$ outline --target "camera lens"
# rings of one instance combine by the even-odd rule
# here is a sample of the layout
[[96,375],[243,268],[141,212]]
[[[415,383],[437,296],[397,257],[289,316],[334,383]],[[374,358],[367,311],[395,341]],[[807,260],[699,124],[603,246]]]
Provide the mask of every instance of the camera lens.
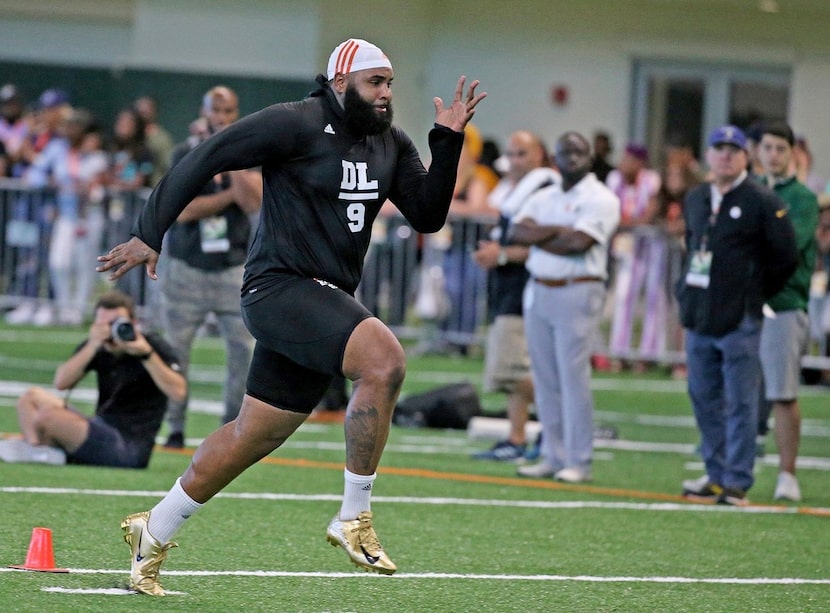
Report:
[[125,318],[121,317],[113,321],[111,327],[111,334],[114,339],[117,339],[125,342],[135,340],[136,336],[135,329],[131,321]]

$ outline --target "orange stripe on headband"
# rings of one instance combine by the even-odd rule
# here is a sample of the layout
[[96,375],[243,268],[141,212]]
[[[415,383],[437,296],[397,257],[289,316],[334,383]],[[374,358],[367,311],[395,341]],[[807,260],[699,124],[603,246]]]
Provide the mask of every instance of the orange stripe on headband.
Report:
[[340,72],[344,74],[350,73],[353,61],[360,47],[360,45],[352,40],[344,49]]
[[353,52],[351,52],[348,58],[348,63],[344,72],[348,74],[351,70],[353,61],[356,55],[359,50],[360,46],[359,44],[355,44]]

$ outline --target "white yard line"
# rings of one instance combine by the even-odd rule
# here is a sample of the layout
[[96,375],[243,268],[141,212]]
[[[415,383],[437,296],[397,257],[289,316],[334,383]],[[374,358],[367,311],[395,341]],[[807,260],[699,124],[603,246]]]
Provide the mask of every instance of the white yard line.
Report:
[[[737,506],[664,502],[648,503],[626,502],[507,500],[439,497],[373,496],[372,502],[445,506],[449,505],[479,507],[524,508],[556,510],[594,509],[649,511],[660,512],[727,513],[741,513],[784,515],[804,513],[802,508],[795,506]],[[2,486],[0,493],[8,494],[79,495],[86,496],[162,498],[167,491],[125,490],[103,490],[76,488],[26,487]],[[224,499],[318,502],[323,501],[338,502],[342,500],[341,494],[291,494],[266,492],[236,493],[221,492],[215,497]],[[830,513],[830,509],[815,508],[814,511]]]
[[[460,580],[562,582],[611,583],[705,584],[754,585],[830,585],[830,579],[812,579],[793,577],[761,577],[755,578],[721,577],[635,576],[545,575],[526,575],[463,573],[411,573],[401,572],[391,576],[386,576],[355,572],[303,572],[256,570],[203,571],[196,570],[180,571],[165,569],[164,576],[193,577],[212,577],[223,576],[277,578],[295,577],[304,578],[319,578],[354,579],[372,581],[417,580],[427,579],[436,580]],[[77,589],[54,587],[43,587],[42,591],[76,594],[135,595],[132,591],[117,588]],[[75,574],[107,575],[112,574],[124,575],[129,571],[124,569],[80,569],[69,568],[69,572]],[[14,569],[0,568],[0,572],[23,572]],[[186,595],[185,593],[167,591],[166,595]]]

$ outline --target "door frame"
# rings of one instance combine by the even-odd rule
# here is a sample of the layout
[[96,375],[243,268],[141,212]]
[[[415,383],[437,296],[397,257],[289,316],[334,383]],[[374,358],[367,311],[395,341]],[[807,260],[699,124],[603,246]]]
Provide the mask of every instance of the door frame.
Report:
[[730,108],[730,85],[736,81],[752,81],[772,86],[785,87],[788,91],[788,106],[791,100],[790,95],[792,71],[790,67],[779,65],[749,65],[737,63],[725,63],[688,61],[646,58],[634,59],[632,72],[633,80],[629,133],[631,141],[647,143],[650,106],[649,95],[649,80],[654,77],[694,80],[702,81],[704,86],[703,116],[701,130],[701,141],[698,145],[701,152],[706,149],[705,136],[716,128],[729,122]]

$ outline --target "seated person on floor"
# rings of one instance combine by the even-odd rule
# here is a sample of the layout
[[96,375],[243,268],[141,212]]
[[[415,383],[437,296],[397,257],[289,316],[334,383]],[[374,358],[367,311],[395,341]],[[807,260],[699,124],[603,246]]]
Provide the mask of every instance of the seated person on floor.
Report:
[[[103,294],[97,302],[88,336],[76,349],[71,357],[57,368],[54,381],[55,389],[67,392],[65,399],[39,387],[32,387],[22,395],[17,404],[18,419],[23,438],[0,440],[0,460],[8,462],[30,462],[52,464],[70,463],[131,468],[147,468],[169,399],[180,400],[186,396],[187,383],[180,371],[178,359],[168,344],[155,334],[142,335],[135,318],[135,307],[132,298],[118,291]],[[98,398],[95,414],[90,417],[68,405],[69,392],[90,370],[97,373]]]

